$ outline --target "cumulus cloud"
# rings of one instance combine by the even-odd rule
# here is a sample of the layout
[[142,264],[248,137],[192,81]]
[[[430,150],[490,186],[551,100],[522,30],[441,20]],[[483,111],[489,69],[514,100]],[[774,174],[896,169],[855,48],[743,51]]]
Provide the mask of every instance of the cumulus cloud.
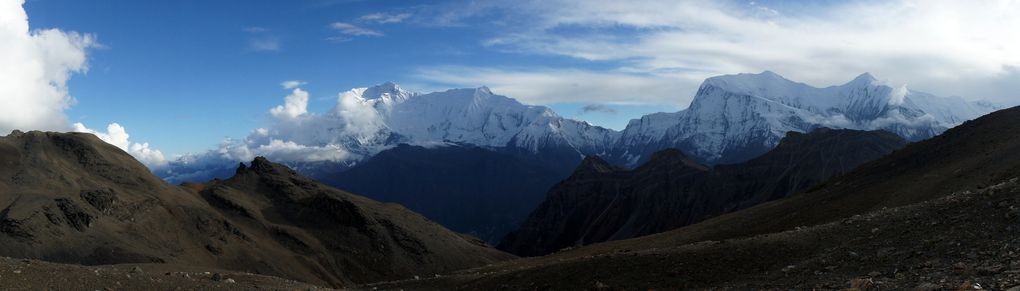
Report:
[[[594,74],[624,74],[664,86],[684,87],[668,96],[647,95],[641,101],[654,103],[667,98],[689,101],[701,80],[713,75],[772,70],[792,79],[819,86],[842,83],[862,72],[871,72],[885,79],[942,95],[957,95],[972,98],[990,98],[1001,102],[1020,103],[1015,91],[1000,85],[992,93],[987,87],[1020,81],[1010,70],[1020,64],[1020,38],[1012,37],[1015,31],[1020,31],[1020,1],[979,1],[921,0],[817,2],[794,5],[775,3],[776,7],[742,1],[672,1],[552,0],[548,1],[471,1],[470,5],[444,4],[446,10],[435,17],[451,23],[485,19],[486,29],[495,33],[482,44],[492,49],[512,53],[562,56],[599,64],[605,69],[584,69]],[[491,77],[498,78],[497,72],[512,77],[519,72],[554,74],[541,70],[516,68],[495,71]],[[581,82],[582,86],[596,86],[597,82]],[[514,95],[524,98],[541,99],[530,95]],[[976,97],[972,92],[984,93]]]
[[86,50],[98,44],[92,35],[61,31],[56,29],[30,30],[27,15],[22,7],[23,0],[0,2],[0,62],[0,132],[6,133],[14,129],[66,130],[70,127],[64,111],[76,102],[68,93],[67,81],[73,74],[86,72],[87,64]]
[[359,20],[367,22],[372,22],[380,24],[384,24],[399,23],[410,17],[413,14],[409,13],[386,14],[384,13],[374,13],[361,16]]
[[89,129],[80,123],[70,124],[65,111],[77,102],[69,94],[67,83],[73,74],[87,72],[87,50],[99,45],[92,35],[53,29],[31,30],[22,0],[0,2],[0,65],[0,131],[4,133],[15,129],[26,130],[74,131],[91,133],[129,153],[150,167],[165,166],[166,161],[161,152],[150,147],[148,143],[133,143],[128,140],[129,135],[121,125],[114,123],[109,125],[106,133]]
[[329,26],[334,30],[346,35],[355,36],[383,36],[384,34],[378,31],[358,26],[353,24],[342,22],[334,22]]
[[336,114],[343,122],[345,132],[358,137],[363,142],[368,142],[365,140],[372,137],[385,125],[379,113],[372,104],[365,102],[360,96],[363,90],[353,90],[341,94],[338,100],[337,106],[335,110]]
[[278,139],[269,139],[267,143],[261,144],[250,141],[252,140],[243,141],[226,139],[215,152],[218,156],[216,158],[232,161],[249,161],[253,159],[257,156],[263,156],[275,161],[288,162],[309,162],[332,161],[340,161],[345,159],[351,154],[339,146],[334,144],[329,144],[321,146],[312,146],[299,144],[293,141],[286,141]]
[[263,153],[268,157],[283,161],[298,161],[302,162],[325,161],[337,161],[345,159],[349,154],[338,145],[312,146],[301,145],[291,141],[285,141],[273,139],[267,144],[258,146],[255,151]]
[[158,150],[150,148],[149,143],[134,143],[129,140],[130,135],[127,133],[125,128],[117,123],[113,123],[108,126],[106,132],[102,132],[87,128],[83,123],[74,123],[72,126],[72,131],[94,134],[102,140],[121,149],[130,154],[147,166],[151,168],[158,168],[166,165],[167,161],[162,152]]
[[270,110],[270,114],[275,118],[288,120],[295,119],[303,114],[307,113],[307,109],[309,93],[299,88],[295,88],[290,95],[286,96],[284,104],[275,107]]

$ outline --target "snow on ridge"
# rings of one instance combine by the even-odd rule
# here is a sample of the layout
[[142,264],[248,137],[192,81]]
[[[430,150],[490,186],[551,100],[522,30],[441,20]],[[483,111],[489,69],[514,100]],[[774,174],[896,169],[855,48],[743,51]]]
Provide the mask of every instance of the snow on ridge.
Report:
[[767,71],[757,74],[742,74],[718,76],[706,79],[689,107],[681,112],[649,115],[631,121],[621,134],[623,140],[617,141],[617,160],[632,163],[651,153],[635,153],[635,148],[680,148],[708,163],[713,163],[742,150],[757,151],[774,147],[788,131],[806,132],[818,127],[829,127],[868,130],[884,129],[898,134],[909,140],[917,140],[930,137],[961,123],[992,111],[994,107],[966,101],[958,97],[941,97],[909,89],[905,86],[894,87],[877,79],[869,73],[862,74],[845,84],[819,88],[789,80],[773,72]]
[[496,148],[509,147],[539,153],[545,150],[567,150],[583,155],[602,155],[615,162],[634,166],[657,149],[678,148],[695,158],[712,163],[746,150],[750,152],[773,148],[788,131],[806,132],[818,127],[862,129],[886,129],[912,140],[925,138],[996,109],[988,104],[966,101],[958,97],[947,98],[886,84],[865,73],[844,84],[820,88],[789,80],[773,72],[766,71],[761,73],[719,76],[706,79],[689,107],[679,112],[650,114],[631,120],[623,131],[617,131],[562,117],[547,107],[523,104],[512,98],[495,94],[487,87],[454,89],[429,93],[410,92],[391,82],[369,87],[352,89],[338,94],[336,104],[331,110],[319,113],[307,111],[306,103],[294,102],[287,114],[270,115],[270,125],[256,130],[243,140],[228,140],[218,149],[204,155],[192,155],[175,163],[180,166],[196,165],[195,157],[212,157],[226,161],[244,161],[255,155],[292,159],[295,153],[306,152],[311,157],[321,157],[351,165],[402,143],[433,146],[456,143]]

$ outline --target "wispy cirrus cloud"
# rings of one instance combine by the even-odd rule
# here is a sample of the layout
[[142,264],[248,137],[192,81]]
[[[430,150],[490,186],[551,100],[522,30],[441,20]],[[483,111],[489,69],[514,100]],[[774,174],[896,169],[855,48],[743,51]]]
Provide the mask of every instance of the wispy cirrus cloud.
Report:
[[298,80],[288,80],[280,83],[281,87],[283,87],[283,89],[295,89],[302,86],[307,84],[307,82]]
[[271,33],[271,32],[268,28],[256,26],[243,27],[241,30],[249,35],[248,42],[248,49],[252,51],[261,52],[275,52],[281,50],[281,43],[279,38]]
[[368,22],[380,24],[385,24],[400,23],[412,16],[412,13],[397,13],[393,14],[381,13],[371,13],[360,17],[359,20],[363,22]]
[[581,102],[590,102],[620,104],[668,104],[682,107],[688,104],[680,104],[684,98],[680,95],[686,88],[686,84],[694,81],[682,82],[674,78],[653,75],[614,71],[597,71],[574,69],[540,68],[516,68],[508,69],[455,66],[443,66],[421,69],[413,73],[412,77],[427,83],[437,84],[441,87],[476,87],[484,85],[496,91],[529,104],[547,104]]
[[[424,10],[441,25],[474,23],[493,33],[481,43],[491,50],[514,54],[565,57],[598,66],[580,66],[575,69],[595,76],[622,74],[662,86],[683,88],[670,94],[689,100],[702,79],[713,75],[771,70],[793,79],[820,86],[842,83],[863,72],[872,72],[881,79],[942,95],[958,95],[970,98],[986,98],[1005,103],[1020,103],[1013,84],[1020,82],[1016,69],[1020,64],[1020,38],[1012,37],[1013,31],[1020,31],[1020,1],[1007,0],[970,2],[942,0],[850,1],[811,1],[788,4],[777,2],[762,3],[739,1],[668,1],[640,0],[623,2],[607,0],[491,1],[480,0],[442,4]],[[491,73],[486,78],[498,79],[496,70],[514,78],[521,72],[542,73],[540,68],[499,68],[482,67],[474,69]],[[667,96],[647,96],[646,101],[664,100]],[[578,83],[582,86],[598,86],[593,80]]]
[[250,27],[246,27],[242,29],[244,32],[251,33],[259,33],[267,31],[267,29],[263,27],[256,26],[252,26]]
[[382,32],[355,25],[350,23],[342,22],[335,22],[330,24],[330,28],[345,35],[354,36],[385,36]]

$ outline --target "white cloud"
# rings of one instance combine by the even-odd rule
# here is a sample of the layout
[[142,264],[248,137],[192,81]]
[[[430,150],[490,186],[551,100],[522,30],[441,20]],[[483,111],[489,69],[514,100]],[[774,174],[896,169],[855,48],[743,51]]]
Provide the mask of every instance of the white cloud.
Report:
[[273,139],[267,144],[259,146],[253,151],[274,160],[285,161],[313,162],[318,161],[339,161],[348,157],[349,153],[337,145],[313,146],[298,145],[296,142]]
[[14,129],[27,130],[74,131],[91,133],[131,154],[149,167],[165,165],[166,161],[160,151],[150,148],[149,143],[131,143],[125,130],[117,123],[110,124],[106,133],[89,129],[80,123],[70,124],[65,111],[76,102],[69,94],[67,83],[73,74],[87,71],[87,50],[99,45],[92,35],[67,32],[56,29],[31,30],[22,0],[0,0],[0,65],[0,131],[4,134]]
[[266,127],[255,129],[243,140],[227,139],[222,142],[217,149],[200,154],[181,156],[172,161],[163,176],[175,181],[193,180],[197,178],[204,178],[218,168],[232,163],[250,161],[257,156],[264,156],[274,161],[289,163],[296,162],[321,162],[325,161],[346,162],[364,157],[365,153],[374,149],[359,147],[359,143],[370,144],[369,139],[378,138],[378,131],[383,129],[383,122],[372,103],[360,97],[366,88],[354,89],[339,95],[333,108],[325,113],[307,112],[308,92],[295,87],[292,92],[284,98],[284,103],[269,110]]
[[663,76],[622,72],[603,72],[569,69],[529,69],[509,70],[467,67],[446,66],[419,70],[414,77],[427,81],[455,87],[475,87],[483,85],[528,104],[549,104],[575,102],[622,104],[669,104],[684,108],[687,104],[679,102],[691,84],[697,85],[700,80]]
[[372,22],[380,24],[384,24],[399,23],[410,17],[413,14],[409,13],[386,14],[384,13],[374,13],[361,16],[359,20],[368,22]]
[[341,93],[334,111],[339,118],[343,121],[344,127],[344,131],[348,134],[358,137],[361,141],[365,142],[381,129],[385,125],[379,113],[372,104],[364,102],[360,97],[363,90],[353,90],[343,93]]
[[270,30],[264,27],[254,26],[250,27],[246,27],[241,30],[250,35],[248,42],[248,50],[258,52],[275,52],[281,50],[281,44],[278,37],[270,33]]
[[72,74],[85,72],[88,68],[86,50],[97,44],[93,36],[53,29],[37,30],[30,30],[27,15],[22,7],[23,1],[19,0],[0,1],[0,60],[0,120],[0,132],[7,133],[14,129],[29,130],[68,130],[69,124],[64,111],[75,103],[74,99],[68,93],[67,82]]
[[906,96],[909,92],[908,88],[904,85],[894,87],[894,88],[889,94],[889,99],[888,104],[893,105],[903,105]]
[[353,36],[383,36],[384,34],[378,31],[373,30],[348,23],[342,22],[334,22],[329,26],[333,29],[343,34]]
[[284,104],[273,108],[270,110],[270,114],[275,118],[287,120],[295,119],[304,114],[307,113],[307,109],[309,93],[299,88],[295,88],[290,95],[286,96]]
[[74,123],[72,126],[72,131],[94,134],[102,140],[121,149],[135,157],[138,160],[150,168],[158,168],[166,165],[167,161],[161,151],[150,148],[149,143],[132,143],[129,139],[129,135],[124,127],[116,123],[109,124],[106,132],[97,131],[87,128],[83,123]]
[[307,82],[295,80],[287,80],[289,81],[285,81],[280,84],[284,89],[294,89],[302,86],[306,84],[307,84]]
[[[942,95],[958,95],[970,98],[990,98],[1001,102],[1020,103],[1013,86],[1000,86],[1020,82],[1020,77],[1009,70],[1020,66],[1020,38],[1014,36],[1020,29],[1020,1],[1001,0],[994,1],[908,0],[887,1],[821,2],[773,7],[739,1],[672,1],[553,0],[549,1],[474,1],[462,8],[455,5],[445,6],[453,11],[440,14],[450,23],[475,18],[487,20],[483,23],[498,23],[487,28],[498,33],[483,43],[491,48],[512,53],[564,56],[600,64],[610,69],[589,70],[604,74],[621,72],[643,74],[649,82],[686,88],[672,96],[648,96],[650,102],[672,97],[687,102],[701,80],[713,75],[772,70],[792,79],[820,86],[842,83],[863,72],[871,72],[891,82]],[[667,78],[676,78],[669,85]]]
[[329,36],[331,37],[326,37],[325,40],[329,42],[336,43],[346,42],[351,40],[354,39],[350,37],[338,36]]

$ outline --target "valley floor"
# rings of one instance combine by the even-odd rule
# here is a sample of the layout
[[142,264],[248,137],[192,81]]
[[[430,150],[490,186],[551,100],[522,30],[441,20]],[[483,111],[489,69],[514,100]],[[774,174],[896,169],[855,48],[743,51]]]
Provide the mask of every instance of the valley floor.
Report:
[[5,290],[179,290],[333,290],[298,282],[274,277],[204,268],[162,264],[135,264],[96,266],[87,266],[60,264],[31,260],[0,257],[0,289]]
[[672,232],[563,251],[549,256],[516,260],[464,271],[436,278],[374,284],[364,288],[376,290],[576,290],[771,289],[843,289],[847,288],[893,290],[1020,290],[1020,184],[1015,178],[994,186],[955,193],[930,201],[894,208],[885,208],[822,225],[801,227],[783,232],[744,238],[683,244],[670,244]]

